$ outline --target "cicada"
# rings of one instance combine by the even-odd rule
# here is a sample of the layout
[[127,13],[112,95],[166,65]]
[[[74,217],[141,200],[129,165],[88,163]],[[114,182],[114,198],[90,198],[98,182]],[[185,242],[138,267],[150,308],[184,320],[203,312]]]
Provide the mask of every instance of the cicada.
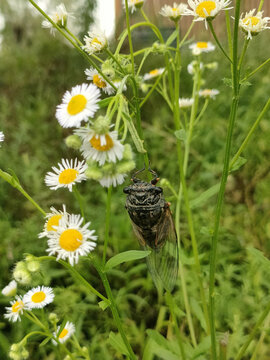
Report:
[[132,185],[125,187],[123,191],[127,194],[126,205],[125,205],[132,223],[134,232],[139,241],[140,245],[146,250],[151,250],[151,254],[147,256],[147,265],[156,286],[158,288],[162,287],[169,291],[173,290],[177,278],[178,270],[178,253],[177,238],[169,203],[165,200],[162,187],[155,186],[159,179],[157,173],[148,168],[153,177],[151,181],[147,182],[137,178],[137,175],[146,169],[138,170],[131,178]]

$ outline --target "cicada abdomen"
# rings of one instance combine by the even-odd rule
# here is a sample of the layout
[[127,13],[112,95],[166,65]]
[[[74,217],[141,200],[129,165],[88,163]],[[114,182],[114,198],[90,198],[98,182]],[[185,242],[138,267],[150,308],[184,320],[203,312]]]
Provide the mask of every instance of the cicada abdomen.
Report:
[[155,283],[158,288],[163,287],[169,291],[173,290],[177,278],[178,270],[178,252],[177,239],[174,224],[168,202],[164,199],[163,188],[156,186],[158,179],[157,174],[150,169],[154,177],[150,183],[136,178],[137,172],[131,179],[133,184],[125,188],[124,191],[127,195],[126,208],[130,216],[135,234],[143,248],[151,251],[150,255],[146,258],[147,262],[148,268]]

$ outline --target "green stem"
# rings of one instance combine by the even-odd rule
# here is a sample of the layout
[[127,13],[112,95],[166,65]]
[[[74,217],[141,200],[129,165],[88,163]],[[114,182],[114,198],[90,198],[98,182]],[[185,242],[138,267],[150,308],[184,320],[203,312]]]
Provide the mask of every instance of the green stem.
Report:
[[258,67],[256,69],[246,76],[241,80],[241,83],[245,82],[247,79],[251,77],[260,70],[267,64],[270,62],[270,58],[269,58]]
[[236,0],[235,13],[234,35],[233,48],[233,98],[231,107],[230,116],[226,140],[225,156],[221,181],[215,213],[215,220],[212,241],[210,257],[209,302],[210,321],[211,337],[211,345],[212,359],[217,360],[216,338],[215,327],[215,276],[217,257],[217,248],[219,228],[222,209],[225,191],[229,169],[229,165],[233,132],[237,111],[239,99],[239,88],[237,72],[238,46],[238,32],[240,12],[240,4],[241,0]]
[[171,316],[172,318],[175,331],[182,357],[182,360],[186,360],[186,356],[183,344],[183,340],[180,332],[179,327],[177,320],[177,318],[174,310],[175,306],[171,293],[167,292],[166,295],[167,303],[169,307]]
[[[33,0],[27,0],[50,22],[69,42],[70,42],[83,57],[87,59],[87,60],[99,73],[114,89],[116,92],[117,90],[117,89],[113,83],[110,80],[101,70],[95,63],[88,54],[85,53],[77,43],[77,41],[75,41],[67,35],[67,33],[54,22]],[[74,37],[74,36],[75,35],[71,36]]]
[[[191,338],[193,346],[197,347],[197,343],[191,314],[189,301],[188,296],[184,271],[183,267],[181,254],[180,235],[180,200],[178,196],[176,207],[176,212],[175,219],[177,239],[178,244],[179,258],[179,268],[184,301],[188,324]],[[173,110],[174,116],[175,130],[177,131],[181,128],[180,117],[179,99],[180,73],[180,67],[181,63],[179,43],[180,42],[179,33],[179,24],[176,25],[177,37],[177,49],[175,61],[174,84],[174,88],[173,95],[174,93],[173,104]],[[183,179],[182,175],[183,169],[183,165],[181,143],[179,139],[177,139],[177,150],[179,169],[180,174],[179,189],[183,183]]]
[[248,45],[250,40],[246,38],[244,44],[241,56],[239,61],[238,68],[239,74],[240,76],[240,72],[242,65],[242,63],[246,53]]
[[232,58],[233,51],[232,40],[231,28],[230,19],[230,15],[229,10],[227,10],[225,11],[226,17],[226,21],[227,35],[229,48],[230,58]]
[[227,59],[232,63],[232,61],[222,46],[218,39],[213,27],[212,20],[207,20],[210,30],[218,46]]
[[159,75],[154,84],[151,88],[150,90],[145,97],[141,102],[139,105],[140,109],[147,101],[158,85],[159,85],[160,81],[167,71],[167,69],[166,69],[161,73],[163,74]]
[[46,216],[46,213],[35,201],[23,188],[20,184],[18,180],[13,176],[5,172],[0,169],[0,177],[7,182],[16,189],[21,192],[22,195],[26,198],[40,211],[43,216]]
[[64,266],[74,277],[77,281],[86,287],[90,292],[95,294],[98,297],[104,301],[108,304],[109,304],[109,302],[107,298],[105,297],[100,293],[83,277],[80,274],[77,270],[68,263],[60,259],[58,260],[56,260],[56,258],[52,256],[42,256],[37,258],[37,260],[43,261],[52,260],[57,262]]
[[85,215],[84,211],[83,200],[78,190],[76,185],[74,185],[73,188],[74,194],[77,201],[78,201],[81,213],[82,218],[83,216],[84,222],[85,224]]
[[108,186],[107,193],[106,210],[105,229],[104,250],[103,248],[103,266],[105,266],[106,260],[107,249],[109,238],[110,221],[111,215],[111,200],[112,190],[112,186],[110,186],[109,188]]
[[101,267],[95,259],[93,262],[99,274],[104,286],[107,295],[110,302],[110,306],[112,313],[114,319],[119,332],[129,354],[129,358],[132,360],[137,360],[137,359],[126,336],[126,334],[122,326],[121,320],[119,314],[115,300],[113,295],[105,272],[104,273]]
[[108,55],[112,58],[115,63],[116,63],[123,74],[126,74],[126,71],[125,71],[120,63],[111,51],[107,48],[105,50]]
[[262,119],[268,110],[270,106],[270,98],[269,98],[266,104],[256,120],[251,128],[248,133],[246,137],[242,143],[239,149],[231,161],[229,167],[231,169],[238,159],[246,147],[252,135],[256,129]]
[[129,46],[130,50],[130,54],[132,66],[132,70],[133,78],[135,75],[134,56],[133,51],[133,47],[131,35],[130,23],[129,16],[128,0],[125,0],[126,18],[126,23],[128,35]]
[[189,35],[195,23],[193,20],[185,35],[179,44],[179,49],[180,49]]
[[83,44],[70,30],[66,27],[64,27],[65,31],[73,38],[80,47],[84,45]]
[[264,0],[261,0],[258,8],[258,12],[261,11],[262,8],[264,3]]
[[208,97],[205,101],[205,102],[199,114],[195,120],[194,125],[195,126],[199,121],[204,114],[208,106],[209,102],[209,98]]
[[263,343],[266,335],[267,335],[267,330],[265,329],[269,329],[270,320],[270,316],[268,316],[265,321],[264,329],[266,330],[262,331],[259,339],[256,345],[252,355],[251,360],[256,360],[257,356],[257,354]]
[[270,311],[270,302],[269,302],[260,317],[253,329],[245,343],[240,350],[235,359],[236,360],[241,360],[251,342],[255,336],[260,327],[263,323],[265,319],[268,315]]

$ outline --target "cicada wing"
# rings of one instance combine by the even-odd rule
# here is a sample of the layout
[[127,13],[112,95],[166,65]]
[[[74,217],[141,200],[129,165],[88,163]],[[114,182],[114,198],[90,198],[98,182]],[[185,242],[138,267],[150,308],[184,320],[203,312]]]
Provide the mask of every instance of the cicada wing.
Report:
[[165,210],[163,218],[160,221],[157,228],[157,239],[156,243],[161,245],[157,249],[153,249],[151,254],[148,257],[150,262],[155,265],[155,270],[159,277],[164,288],[171,292],[175,285],[177,279],[178,273],[178,263],[179,257],[177,239],[175,228],[171,213],[169,207]]

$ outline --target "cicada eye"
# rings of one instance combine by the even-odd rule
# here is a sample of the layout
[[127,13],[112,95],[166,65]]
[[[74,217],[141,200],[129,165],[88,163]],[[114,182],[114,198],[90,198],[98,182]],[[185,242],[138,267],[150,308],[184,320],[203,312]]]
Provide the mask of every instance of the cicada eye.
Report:
[[129,194],[130,192],[130,187],[125,187],[123,190],[123,191],[125,194]]

